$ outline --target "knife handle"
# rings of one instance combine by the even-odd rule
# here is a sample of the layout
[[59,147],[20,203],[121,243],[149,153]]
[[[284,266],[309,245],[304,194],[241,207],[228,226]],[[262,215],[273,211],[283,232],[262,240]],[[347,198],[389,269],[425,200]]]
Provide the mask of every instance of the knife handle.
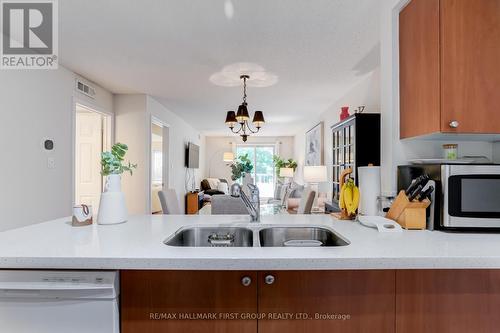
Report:
[[412,202],[421,192],[423,188],[422,185],[419,185],[415,190],[410,196],[409,198],[408,196],[409,201]]

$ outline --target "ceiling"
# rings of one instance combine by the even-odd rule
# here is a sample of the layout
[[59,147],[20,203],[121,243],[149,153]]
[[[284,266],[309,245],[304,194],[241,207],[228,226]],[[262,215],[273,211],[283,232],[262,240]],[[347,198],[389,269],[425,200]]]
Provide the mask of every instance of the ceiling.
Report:
[[223,123],[226,110],[235,110],[241,102],[242,91],[240,86],[217,86],[210,78],[228,65],[243,62],[252,63],[265,69],[275,81],[260,87],[248,87],[249,110],[263,110],[267,123],[260,135],[293,135],[307,119],[322,112],[365,75],[379,66],[379,0],[185,0],[65,0],[59,2],[60,30],[60,61],[65,66],[115,93],[143,93],[150,94],[197,129],[209,135],[229,133]]

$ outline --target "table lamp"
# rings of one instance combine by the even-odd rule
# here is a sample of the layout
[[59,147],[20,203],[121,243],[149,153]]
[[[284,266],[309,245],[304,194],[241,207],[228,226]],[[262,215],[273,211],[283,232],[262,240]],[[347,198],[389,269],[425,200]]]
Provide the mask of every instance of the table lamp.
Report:
[[223,155],[223,161],[229,163],[234,161],[234,153],[232,152],[224,152]]
[[304,166],[304,181],[309,184],[316,193],[313,205],[313,210],[320,210],[317,203],[317,199],[319,194],[319,183],[326,182],[327,180],[327,170],[326,166]]
[[284,168],[280,168],[279,173],[279,177],[286,178],[284,179],[289,179],[294,177],[294,172],[293,168],[289,168],[285,167]]

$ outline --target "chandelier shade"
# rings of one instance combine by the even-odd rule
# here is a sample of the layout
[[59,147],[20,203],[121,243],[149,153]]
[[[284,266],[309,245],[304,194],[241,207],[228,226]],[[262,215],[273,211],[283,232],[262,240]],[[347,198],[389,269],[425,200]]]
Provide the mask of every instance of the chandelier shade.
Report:
[[253,123],[256,128],[260,128],[265,123],[264,116],[262,111],[255,111],[252,123]]
[[229,126],[231,128],[233,128],[237,122],[236,115],[234,111],[228,111],[226,117],[225,124]]
[[247,103],[242,103],[238,108],[237,115],[236,113],[236,118],[240,124],[245,122],[246,121],[250,119],[248,111],[246,104]]

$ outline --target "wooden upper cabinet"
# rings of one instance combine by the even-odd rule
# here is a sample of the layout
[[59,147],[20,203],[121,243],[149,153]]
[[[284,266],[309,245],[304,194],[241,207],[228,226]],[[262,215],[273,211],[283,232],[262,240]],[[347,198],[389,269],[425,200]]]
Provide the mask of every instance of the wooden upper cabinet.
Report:
[[500,0],[412,0],[401,12],[399,16],[400,108],[400,137],[405,138],[440,132],[447,133],[500,133],[500,114],[498,107],[500,100]]
[[[259,272],[258,304],[259,312],[267,316],[262,319],[258,320],[258,333],[294,333],[325,332],[360,333],[389,333],[394,332],[395,314],[395,271],[391,270],[379,271],[375,270],[367,271],[287,271]],[[274,277],[273,283],[269,284],[268,276]],[[286,317],[289,313],[292,317]],[[275,318],[270,317],[275,314]]]
[[[121,271],[121,333],[159,333],[166,332],[201,333],[225,333],[229,332],[248,333],[257,333],[257,320],[251,318],[247,320],[241,317],[223,317],[238,314],[257,313],[257,274],[253,272],[223,271]],[[249,277],[252,281],[246,287],[242,282],[243,277]],[[206,317],[212,313],[214,317]]]
[[401,12],[399,18],[400,86],[400,138],[406,138],[440,131],[440,92],[439,61],[439,0],[412,0]]
[[[471,133],[500,133],[500,0],[441,0],[441,28],[440,32],[441,40],[441,131],[446,132]],[[458,121],[458,128],[452,128],[449,124],[453,121]]]

